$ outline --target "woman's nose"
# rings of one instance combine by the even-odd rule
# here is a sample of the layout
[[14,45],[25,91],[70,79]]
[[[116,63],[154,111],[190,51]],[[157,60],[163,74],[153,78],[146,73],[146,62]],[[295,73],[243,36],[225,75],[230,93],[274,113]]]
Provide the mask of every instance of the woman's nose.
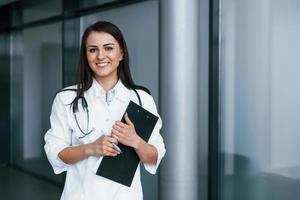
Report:
[[103,50],[99,50],[98,55],[98,59],[100,60],[104,58],[105,58],[105,52]]

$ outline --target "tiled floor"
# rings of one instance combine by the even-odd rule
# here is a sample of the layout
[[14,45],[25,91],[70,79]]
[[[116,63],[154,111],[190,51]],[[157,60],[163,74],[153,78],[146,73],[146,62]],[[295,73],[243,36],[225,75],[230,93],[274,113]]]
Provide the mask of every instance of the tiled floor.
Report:
[[15,169],[10,168],[6,166],[0,166],[0,200],[55,200],[59,200],[62,190],[62,188],[58,186],[53,184],[37,178],[22,172]]

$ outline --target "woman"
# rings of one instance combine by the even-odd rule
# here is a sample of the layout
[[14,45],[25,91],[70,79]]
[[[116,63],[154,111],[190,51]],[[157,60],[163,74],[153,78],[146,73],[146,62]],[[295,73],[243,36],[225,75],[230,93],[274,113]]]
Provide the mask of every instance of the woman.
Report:
[[133,148],[148,172],[155,174],[158,166],[165,153],[165,147],[159,131],[162,124],[160,117],[147,144],[136,132],[134,126],[126,114],[125,123],[119,122],[130,100],[139,103],[137,96],[133,90],[135,89],[140,97],[143,107],[159,117],[154,101],[146,88],[135,85],[130,75],[128,52],[125,41],[119,29],[111,23],[100,21],[88,27],[83,34],[82,38],[78,71],[78,84],[59,91],[54,100],[50,119],[51,127],[45,135],[45,152],[56,174],[67,171],[64,189],[61,198],[63,200],[74,200],[79,199],[96,200],[142,200],[143,198],[140,176],[140,167],[138,167],[130,187],[125,186],[95,174],[103,156],[118,156],[120,152],[116,145],[120,143]]

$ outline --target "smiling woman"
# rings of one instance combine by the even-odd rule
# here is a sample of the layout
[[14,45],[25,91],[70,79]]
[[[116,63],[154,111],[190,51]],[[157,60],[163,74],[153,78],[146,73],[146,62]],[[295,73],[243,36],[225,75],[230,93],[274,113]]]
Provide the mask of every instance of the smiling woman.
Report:
[[118,78],[117,75],[117,68],[120,62],[123,58],[123,53],[118,43],[115,38],[111,35],[107,33],[103,32],[98,32],[92,31],[90,35],[88,36],[87,41],[87,60],[90,67],[95,75],[95,79],[103,86],[105,90],[110,90],[109,86],[112,85],[110,82],[116,83]]
[[[116,26],[108,22],[101,21],[89,26],[83,34],[82,39],[78,69],[78,76],[77,85],[66,88],[57,93],[53,103],[50,119],[51,127],[45,135],[45,150],[48,158],[56,174],[67,171],[67,176],[63,193],[61,199],[65,200],[81,198],[90,200],[97,199],[114,200],[118,199],[127,200],[142,200],[143,196],[140,175],[140,166],[138,166],[130,188],[97,175],[95,171],[104,156],[113,157],[119,156],[120,152],[116,145],[120,143],[133,149],[148,172],[155,174],[159,164],[165,153],[164,143],[159,131],[162,125],[155,103],[148,89],[134,84],[129,68],[129,57],[125,41],[121,32]],[[134,125],[127,115],[124,122],[119,122],[129,102],[133,101],[138,104],[139,97],[144,108],[159,117],[158,121],[150,137],[148,143],[142,139],[136,131]]]

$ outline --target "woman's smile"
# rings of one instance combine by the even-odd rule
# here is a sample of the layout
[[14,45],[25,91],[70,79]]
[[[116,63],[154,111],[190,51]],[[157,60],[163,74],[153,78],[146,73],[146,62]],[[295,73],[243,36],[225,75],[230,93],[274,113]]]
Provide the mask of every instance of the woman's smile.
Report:
[[96,32],[92,31],[87,39],[86,54],[88,63],[91,69],[94,73],[96,80],[100,81],[103,80],[118,80],[117,73],[117,69],[119,65],[120,61],[122,61],[123,57],[123,52],[115,38],[111,35],[107,33],[103,32]]
[[97,63],[95,64],[99,67],[105,67],[109,65],[109,62],[102,62],[101,63]]

